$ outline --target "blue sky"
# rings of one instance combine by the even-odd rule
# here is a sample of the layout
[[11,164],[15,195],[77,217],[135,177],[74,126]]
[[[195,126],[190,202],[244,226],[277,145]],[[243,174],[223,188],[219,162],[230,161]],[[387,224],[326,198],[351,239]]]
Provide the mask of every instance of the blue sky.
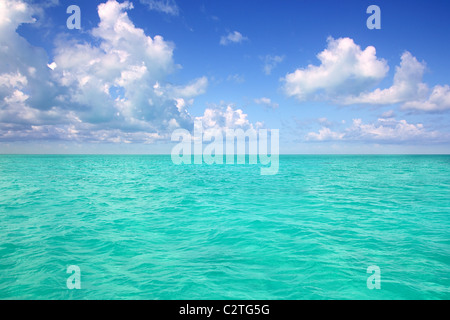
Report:
[[[450,80],[449,1],[235,1],[167,0],[101,1],[59,0],[43,1],[1,0],[0,12],[0,153],[170,153],[170,135],[177,127],[191,130],[194,119],[202,120],[206,126],[222,130],[229,128],[264,128],[280,130],[280,152],[285,153],[450,153]],[[381,8],[381,30],[368,30],[366,8],[373,3]],[[68,30],[66,8],[74,3],[81,8],[81,29]]]

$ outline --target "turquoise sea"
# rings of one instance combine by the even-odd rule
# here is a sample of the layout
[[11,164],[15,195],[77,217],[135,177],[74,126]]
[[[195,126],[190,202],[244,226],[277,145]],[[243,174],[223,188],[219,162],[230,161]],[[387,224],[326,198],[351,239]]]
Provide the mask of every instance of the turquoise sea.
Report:
[[[0,159],[0,299],[450,299],[450,156],[281,156],[279,174],[261,177],[259,165],[173,165],[170,156],[56,155],[2,155]],[[69,265],[79,266],[81,273],[81,290],[69,290],[66,285]],[[381,289],[368,290],[368,266],[378,266],[381,271]]]

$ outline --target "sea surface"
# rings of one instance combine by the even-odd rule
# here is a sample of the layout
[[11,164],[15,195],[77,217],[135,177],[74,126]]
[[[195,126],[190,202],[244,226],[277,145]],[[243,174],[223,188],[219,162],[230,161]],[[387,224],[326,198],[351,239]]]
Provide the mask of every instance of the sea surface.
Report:
[[[281,156],[279,174],[262,177],[259,165],[173,165],[170,156],[56,155],[1,155],[0,160],[0,299],[450,299],[450,156]],[[67,268],[73,265],[80,267],[81,290],[69,290]],[[380,267],[381,289],[368,289],[368,266]]]

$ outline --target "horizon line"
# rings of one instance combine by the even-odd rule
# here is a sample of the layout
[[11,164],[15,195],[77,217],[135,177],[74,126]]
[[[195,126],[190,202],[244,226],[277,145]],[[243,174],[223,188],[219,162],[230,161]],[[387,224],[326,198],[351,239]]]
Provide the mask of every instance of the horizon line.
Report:
[[[356,155],[362,156],[367,155],[371,155],[373,156],[378,155],[382,156],[395,155],[401,156],[412,155],[410,156],[419,155],[442,156],[446,155],[450,157],[450,153],[279,153],[278,156],[304,156],[309,155],[313,156],[322,155]],[[171,156],[171,153],[154,153],[156,154],[148,153],[0,153],[0,156],[23,155],[68,155],[66,156],[73,155],[93,155],[106,156],[110,155],[123,156],[129,155],[130,156]],[[233,155],[237,156],[242,154],[224,154],[221,156]],[[260,154],[247,154],[246,152],[245,156],[254,155],[258,156]],[[271,156],[273,154],[268,153],[267,156]],[[195,156],[195,154],[191,154],[191,156]]]

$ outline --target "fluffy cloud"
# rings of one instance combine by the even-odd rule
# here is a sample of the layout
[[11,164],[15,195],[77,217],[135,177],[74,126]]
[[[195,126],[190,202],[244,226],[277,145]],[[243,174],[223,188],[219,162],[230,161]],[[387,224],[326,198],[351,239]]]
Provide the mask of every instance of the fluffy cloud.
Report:
[[204,131],[206,139],[210,139],[218,134],[225,136],[227,129],[235,130],[236,129],[241,129],[245,131],[249,129],[258,129],[264,127],[260,121],[253,124],[247,119],[248,115],[244,113],[242,109],[236,109],[234,105],[230,104],[224,105],[223,103],[220,105],[215,105],[205,110],[203,115],[195,118],[196,122],[201,121]]
[[423,77],[426,67],[425,62],[419,62],[410,52],[405,52],[401,57],[401,61],[400,66],[396,67],[396,71],[394,77],[393,85],[386,89],[376,89],[371,92],[366,92],[362,93],[358,96],[354,96],[346,97],[343,101],[344,104],[363,104],[384,105],[401,103],[401,109],[428,112],[438,112],[450,110],[450,87],[447,85],[437,85],[431,89],[423,81]]
[[36,20],[31,16],[36,13],[33,9],[24,2],[20,1],[8,0],[3,0],[0,4],[0,29],[2,32],[2,40],[4,39],[6,34],[9,33],[9,34],[14,33],[18,26],[23,23],[32,23]]
[[404,103],[402,107],[404,109],[409,109],[418,111],[433,112],[438,112],[443,111],[450,110],[450,86],[446,85],[442,86],[437,84],[433,89],[431,93],[428,98],[420,100],[410,101]]
[[27,85],[28,81],[28,79],[20,73],[16,72],[17,73],[13,73],[7,74],[9,73],[4,73],[0,75],[0,87],[13,88],[23,87],[23,86]]
[[385,77],[389,69],[386,61],[377,58],[375,47],[369,46],[363,50],[349,38],[344,38],[334,39],[330,37],[328,40],[328,47],[317,56],[321,63],[319,66],[311,65],[303,69],[297,69],[295,72],[287,74],[284,80],[284,91],[288,96],[292,96],[301,101],[322,95],[326,98],[358,93],[371,87]]
[[24,23],[35,23],[34,16],[38,11],[21,1],[4,0],[0,4],[0,61],[3,61],[0,65],[0,126],[7,122],[12,126],[18,124],[22,125],[28,122],[38,123],[49,117],[47,113],[54,113],[56,103],[57,89],[51,79],[50,70],[47,66],[48,60],[46,52],[42,49],[31,46],[26,40],[16,33],[18,26]]
[[228,35],[224,36],[222,36],[220,40],[220,44],[224,46],[228,45],[232,43],[240,43],[246,40],[248,40],[248,38],[244,36],[239,32],[237,31],[233,31],[235,32],[230,32]]
[[170,131],[177,127],[192,128],[193,118],[186,110],[196,96],[205,92],[208,85],[207,77],[196,78],[186,85],[167,84],[166,77],[178,68],[173,59],[173,44],[157,35],[153,37],[148,36],[130,20],[127,11],[133,9],[133,4],[127,1],[120,3],[114,0],[98,5],[99,25],[90,32],[94,41],[86,42],[59,39],[54,50],[54,61],[49,61],[44,49],[34,47],[16,33],[16,28],[23,23],[33,23],[36,10],[26,2],[6,0],[0,3],[0,60],[7,62],[0,65],[0,140],[26,139],[68,139],[84,141],[117,142],[149,142],[169,137]]
[[[247,118],[247,114],[246,114],[240,109],[235,109],[233,105],[229,104],[225,106],[215,106],[211,108],[207,108],[204,112],[203,116],[197,117],[196,116],[196,120],[202,121],[203,127],[207,129],[216,129],[220,130],[233,129],[237,129],[239,128],[245,130],[252,128],[254,128]],[[260,122],[256,125],[259,126]]]
[[64,97],[64,103],[78,105],[80,118],[83,122],[107,124],[111,128],[126,131],[140,131],[156,133],[163,131],[171,121],[184,126],[189,125],[191,119],[187,111],[178,109],[176,99],[191,98],[200,91],[192,92],[191,88],[186,88],[184,93],[182,88],[175,89],[160,85],[176,67],[173,61],[173,45],[158,35],[152,38],[146,35],[143,30],[134,26],[127,13],[134,6],[129,2],[119,3],[115,0],[111,0],[98,6],[100,21],[98,27],[92,30],[92,34],[100,44],[60,42],[55,51],[55,62],[54,77],[59,84],[68,88],[68,94]]
[[140,0],[141,3],[147,6],[149,10],[153,10],[164,13],[176,16],[179,14],[179,8],[174,0]]
[[424,63],[419,61],[413,56],[409,52],[405,52],[401,57],[401,65],[396,67],[396,71],[394,77],[393,85],[385,90],[377,89],[372,92],[366,93],[362,93],[356,97],[348,97],[344,99],[344,104],[354,104],[358,103],[373,104],[391,104],[400,103],[418,98],[422,98],[426,96],[428,89],[427,85],[422,82],[423,75],[425,71],[426,67]]
[[331,141],[335,140],[346,141],[358,141],[384,143],[416,143],[420,141],[425,142],[438,142],[446,137],[435,131],[427,131],[422,124],[411,124],[404,120],[396,120],[392,118],[385,119],[381,118],[375,123],[363,123],[361,119],[354,119],[351,126],[339,132],[333,131],[327,127],[323,127],[317,132],[311,132],[306,135],[306,140],[311,141]]
[[372,91],[367,91],[375,84],[386,76],[389,69],[385,60],[377,58],[375,48],[371,46],[367,47],[364,51],[349,38],[343,38],[337,39],[329,38],[327,49],[317,55],[321,62],[319,66],[310,65],[304,69],[298,69],[294,72],[286,75],[284,79],[284,90],[287,95],[295,97],[299,100],[316,99],[330,100],[343,105],[365,104],[376,105],[382,105],[401,104],[401,109],[426,112],[440,112],[450,110],[450,87],[446,85],[437,85],[431,89],[423,81],[423,77],[426,70],[425,62],[421,62],[408,51],[402,53],[400,65],[396,67],[392,86],[385,89],[377,88]]

